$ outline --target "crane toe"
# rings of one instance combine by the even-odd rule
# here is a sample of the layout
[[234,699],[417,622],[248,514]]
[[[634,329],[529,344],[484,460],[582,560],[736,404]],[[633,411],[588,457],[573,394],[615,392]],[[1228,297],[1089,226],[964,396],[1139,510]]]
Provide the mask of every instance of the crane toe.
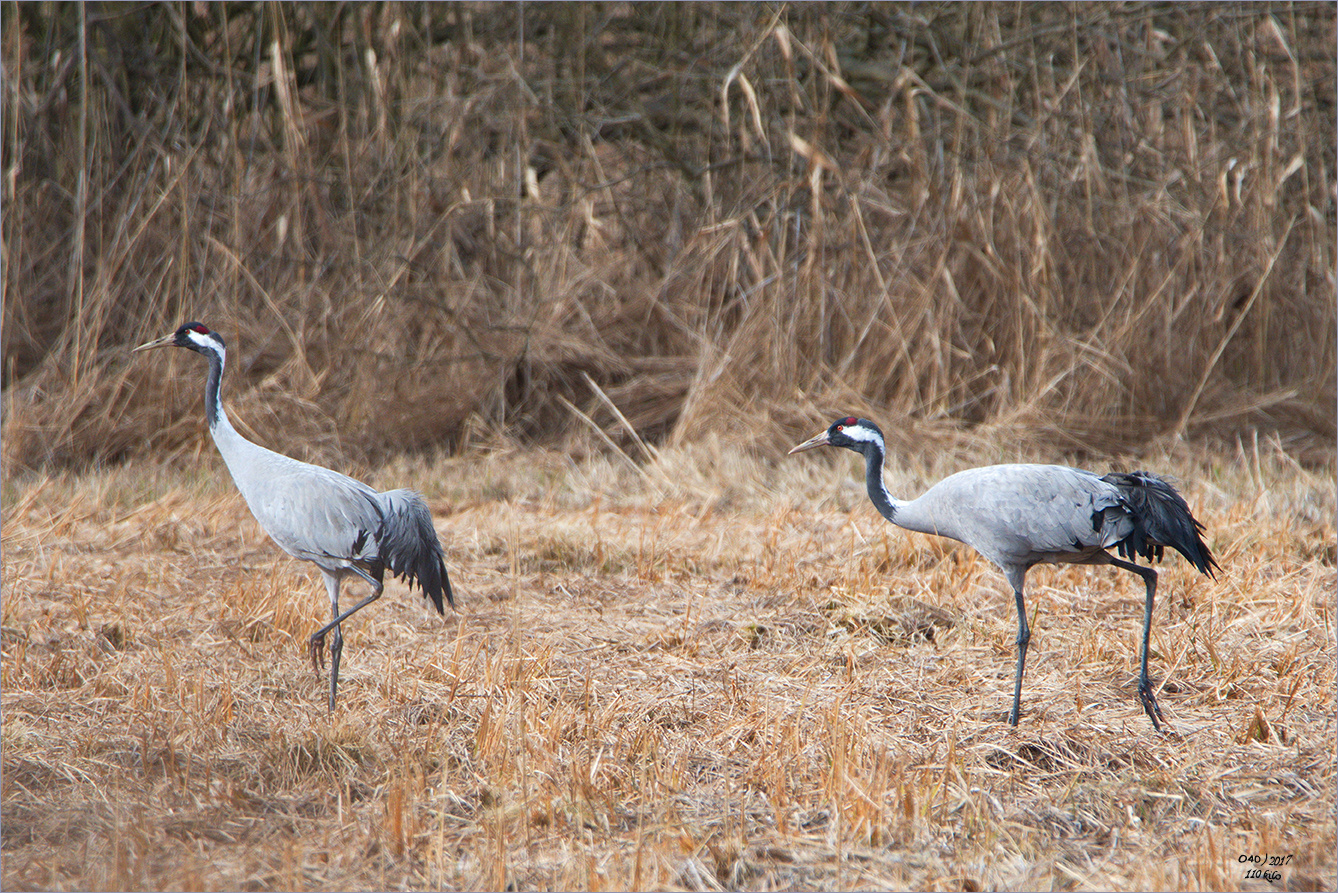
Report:
[[1144,680],[1139,683],[1139,697],[1145,711],[1158,733],[1163,731],[1162,724],[1165,720],[1156,699],[1149,681]]
[[309,656],[314,670],[318,676],[325,666],[324,652],[325,638],[323,634],[314,634],[309,641]]

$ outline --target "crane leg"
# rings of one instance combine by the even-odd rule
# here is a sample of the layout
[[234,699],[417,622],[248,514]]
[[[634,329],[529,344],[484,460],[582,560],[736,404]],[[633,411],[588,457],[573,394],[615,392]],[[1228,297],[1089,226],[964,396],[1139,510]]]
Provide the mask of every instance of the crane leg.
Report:
[[1163,731],[1161,723],[1164,719],[1156,700],[1154,692],[1148,676],[1148,658],[1150,638],[1150,631],[1157,580],[1157,572],[1150,567],[1146,568],[1111,556],[1109,561],[1116,566],[1130,571],[1140,576],[1146,584],[1146,594],[1139,678],[1139,697],[1145,712],[1158,732]]
[[[310,636],[308,650],[313,669],[318,677],[325,665],[324,650],[324,637],[327,627]],[[322,568],[322,574],[332,608],[332,617],[338,617],[338,604],[341,582],[339,575],[326,572]]]
[[341,627],[337,624],[333,629],[333,633],[330,644],[331,667],[330,674],[330,693],[328,707],[331,714],[335,709],[340,661],[343,646]]
[[339,576],[323,571],[331,601],[333,620],[311,635],[309,642],[309,648],[314,668],[323,658],[324,638],[332,629],[334,633],[331,643],[331,668],[329,710],[334,712],[337,693],[339,664],[342,651],[342,633],[339,625],[351,615],[380,597],[383,589],[383,584],[356,566],[351,569],[365,579],[373,588],[372,594],[341,614],[338,606]]
[[1018,615],[1019,626],[1016,640],[1017,656],[1013,702],[1008,721],[1010,725],[1017,726],[1020,712],[1020,697],[1025,665],[1025,659],[1030,637],[1030,631],[1026,616],[1022,587],[1020,579],[1015,587],[1015,597]]

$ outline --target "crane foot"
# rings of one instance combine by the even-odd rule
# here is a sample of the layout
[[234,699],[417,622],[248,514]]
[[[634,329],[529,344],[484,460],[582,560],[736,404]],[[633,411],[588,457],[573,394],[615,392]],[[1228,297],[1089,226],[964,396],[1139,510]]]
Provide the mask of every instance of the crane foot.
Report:
[[1146,679],[1139,682],[1139,697],[1145,712],[1158,732],[1164,731],[1161,723],[1165,721],[1152,689],[1150,682]]
[[325,664],[324,652],[325,648],[325,640],[324,635],[317,634],[312,636],[309,642],[309,656],[314,670],[318,676],[324,668]]

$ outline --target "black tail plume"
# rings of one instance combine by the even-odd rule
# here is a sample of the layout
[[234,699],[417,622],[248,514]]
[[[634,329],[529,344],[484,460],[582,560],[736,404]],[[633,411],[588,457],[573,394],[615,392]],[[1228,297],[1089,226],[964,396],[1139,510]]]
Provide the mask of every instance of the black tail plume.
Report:
[[1134,522],[1134,530],[1116,545],[1119,555],[1132,561],[1136,555],[1141,555],[1151,563],[1162,558],[1165,546],[1170,546],[1182,554],[1196,569],[1212,578],[1220,568],[1201,536],[1204,526],[1194,517],[1182,496],[1165,480],[1146,472],[1138,471],[1130,473],[1110,473],[1101,478],[1119,489]]
[[381,559],[396,577],[401,577],[411,586],[417,583],[439,613],[444,613],[444,601],[454,607],[453,596],[445,565],[443,552],[427,505],[418,494],[405,490],[393,490],[380,494],[385,509],[377,538]]

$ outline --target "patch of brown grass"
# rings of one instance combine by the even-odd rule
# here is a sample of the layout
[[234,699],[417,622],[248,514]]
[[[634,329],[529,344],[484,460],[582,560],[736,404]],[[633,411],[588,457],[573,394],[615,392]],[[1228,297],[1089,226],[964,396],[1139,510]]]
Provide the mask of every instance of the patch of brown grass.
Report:
[[[1028,601],[1036,616],[1020,727],[1008,728],[1015,618],[1000,574],[965,548],[890,528],[864,502],[847,456],[768,463],[720,446],[666,449],[640,470],[616,458],[511,450],[500,443],[468,460],[403,460],[376,473],[378,484],[413,484],[429,495],[461,606],[443,621],[398,585],[348,626],[339,711],[329,716],[303,646],[325,611],[319,581],[265,540],[211,456],[190,476],[162,466],[7,481],[2,522],[3,886],[7,889],[505,889],[840,889],[873,888],[1332,889],[1334,885],[1334,471],[1307,472],[1270,444],[1233,456],[1164,458],[1156,467],[1178,475],[1224,569],[1215,583],[1168,559],[1154,622],[1152,672],[1176,735],[1155,735],[1136,699],[1140,586],[1112,569],[1057,568],[1034,571]],[[889,469],[889,486],[909,495],[958,461],[940,456],[921,466]],[[1279,884],[1248,881],[1240,855],[1288,855]]]

